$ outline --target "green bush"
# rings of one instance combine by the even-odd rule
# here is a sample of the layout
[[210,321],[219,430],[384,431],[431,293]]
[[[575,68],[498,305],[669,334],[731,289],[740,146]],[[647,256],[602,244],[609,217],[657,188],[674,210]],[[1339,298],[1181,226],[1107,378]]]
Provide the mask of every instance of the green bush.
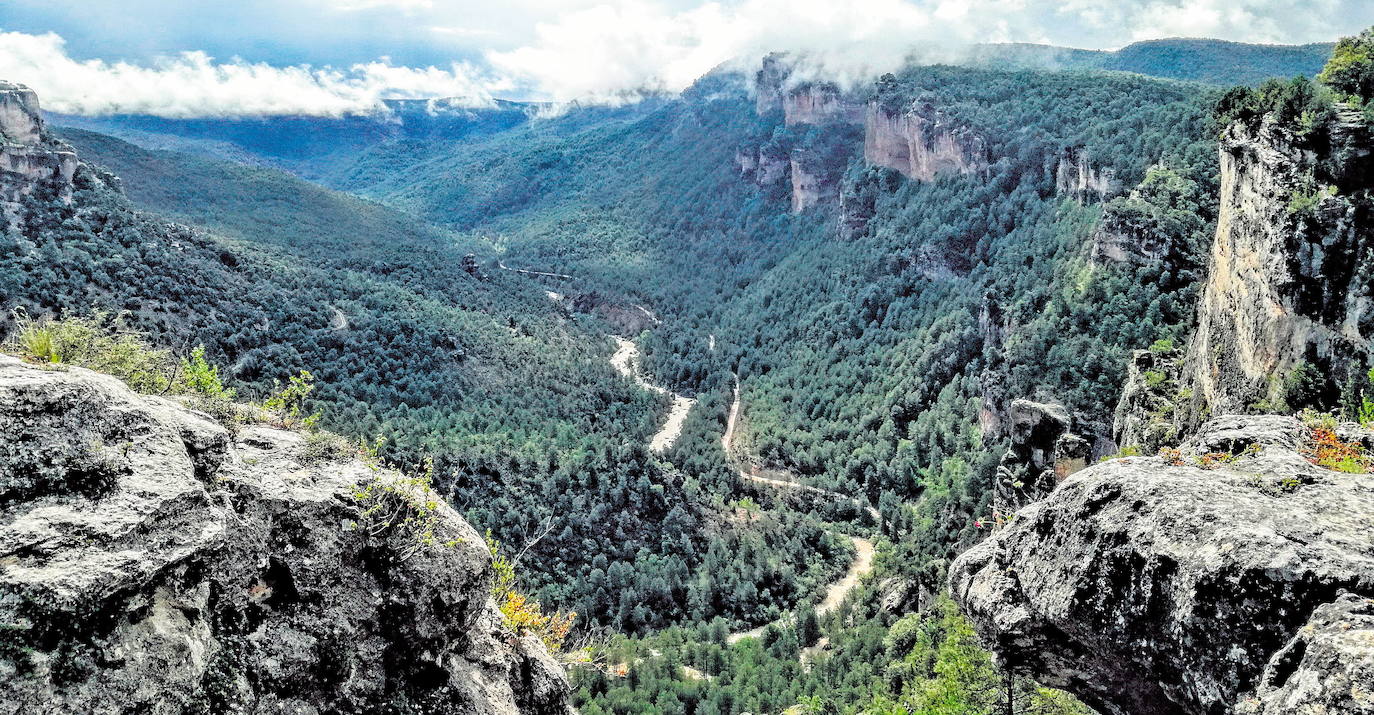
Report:
[[1328,63],[1318,76],[1318,80],[1335,90],[1351,97],[1361,100],[1374,99],[1374,28],[1369,28],[1355,36],[1342,38],[1337,44]]
[[358,448],[347,439],[337,434],[322,430],[307,432],[301,454],[300,461],[308,465],[343,461],[358,455]]
[[35,320],[20,316],[16,318],[17,328],[12,339],[4,345],[4,350],[31,362],[48,365],[67,365],[81,367],[112,375],[123,381],[136,391],[147,394],[167,394],[177,388],[180,366],[168,351],[153,348],[144,342],[141,335],[124,327],[120,321],[107,322],[102,314],[89,318]]

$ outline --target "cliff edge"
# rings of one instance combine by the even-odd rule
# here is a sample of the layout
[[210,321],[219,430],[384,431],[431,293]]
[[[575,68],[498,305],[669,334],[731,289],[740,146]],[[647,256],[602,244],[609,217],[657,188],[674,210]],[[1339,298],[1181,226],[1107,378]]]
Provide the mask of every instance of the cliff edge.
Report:
[[[951,591],[988,644],[1009,667],[1026,672],[1047,685],[1070,691],[1101,712],[1125,715],[1255,713],[1374,713],[1374,475],[1334,472],[1308,461],[1311,431],[1294,418],[1274,416],[1214,418],[1178,452],[1159,457],[1116,459],[1076,473],[1045,499],[1021,509],[1013,521],[951,564]],[[1347,426],[1338,430],[1343,440],[1374,447],[1374,433]]]
[[[565,713],[568,686],[564,674],[537,639],[511,634],[491,598],[491,556],[481,536],[449,506],[412,480],[359,460],[312,458],[302,434],[260,426],[246,427],[233,439],[221,425],[171,400],[135,394],[122,381],[82,369],[43,369],[0,355],[0,683],[0,713],[211,713]],[[417,522],[382,528],[376,515],[414,509]]]

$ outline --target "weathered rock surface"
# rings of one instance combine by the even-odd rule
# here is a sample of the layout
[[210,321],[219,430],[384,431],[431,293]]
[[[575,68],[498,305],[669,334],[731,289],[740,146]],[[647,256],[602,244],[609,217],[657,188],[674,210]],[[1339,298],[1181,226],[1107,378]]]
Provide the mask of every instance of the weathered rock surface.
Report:
[[794,155],[790,163],[790,173],[792,184],[792,198],[791,209],[793,213],[800,213],[810,207],[815,205],[835,192],[835,184],[822,173],[812,173],[808,168],[808,158],[804,155]]
[[1240,124],[1228,128],[1220,148],[1220,211],[1195,331],[1182,381],[1194,393],[1187,415],[1194,424],[1201,416],[1245,411],[1252,404],[1285,400],[1284,377],[1305,362],[1327,378],[1325,394],[1317,396],[1319,402],[1334,403],[1342,382],[1370,352],[1374,326],[1374,221],[1368,206],[1373,175],[1370,139],[1361,119],[1345,111],[1330,129],[1330,148],[1320,154],[1304,145],[1270,116],[1253,131]]
[[862,103],[851,101],[845,97],[838,87],[830,83],[809,83],[793,89],[785,94],[781,101],[784,114],[784,125],[791,126],[802,124],[817,125],[832,123],[863,124],[865,120],[865,109]]
[[1099,201],[1109,197],[1121,189],[1113,169],[1097,167],[1087,153],[1081,149],[1069,146],[1061,151],[1055,168],[1056,192],[1061,195],[1067,195],[1082,203],[1092,201]]
[[1010,515],[1022,507],[1049,494],[1058,483],[1085,467],[1093,452],[1092,443],[1072,433],[1073,418],[1062,405],[1018,399],[1012,402],[1006,413],[1011,432],[1009,449],[1003,456],[997,470],[994,497],[994,509],[1000,515]]
[[[951,592],[1000,659],[1049,685],[1069,690],[1103,713],[1142,715],[1189,713],[1374,713],[1374,637],[1370,616],[1374,576],[1374,476],[1334,473],[1309,463],[1298,451],[1307,431],[1293,418],[1269,416],[1216,418],[1183,447],[1183,466],[1157,458],[1122,458],[1088,468],[1061,484],[1048,498],[1020,510],[1013,522],[951,564]],[[1197,456],[1218,451],[1239,456],[1210,470],[1197,465]],[[1347,438],[1370,440],[1371,434],[1347,427]]]
[[0,210],[7,212],[12,211],[14,202],[42,187],[51,187],[63,200],[70,197],[72,179],[77,167],[77,157],[70,147],[49,137],[40,114],[37,95],[30,89],[24,86],[0,80]]
[[875,101],[867,106],[864,125],[865,134],[864,157],[869,165],[891,168],[912,179],[928,182],[943,173],[967,174],[981,172],[987,165],[986,143],[981,136],[942,117],[931,107],[913,107],[898,112]]
[[734,158],[741,177],[762,187],[775,184],[786,178],[790,164],[790,158],[784,154],[779,154],[766,146],[755,149],[738,149]]
[[1179,399],[1177,379],[1182,356],[1179,350],[1171,349],[1137,350],[1133,352],[1122,393],[1114,413],[1113,440],[1123,447],[1135,447],[1143,454],[1153,454],[1164,446],[1177,443],[1179,436],[1175,413]]
[[50,371],[0,357],[0,684],[0,713],[358,713],[385,712],[470,713],[565,713],[566,677],[536,640],[510,634],[490,597],[491,557],[480,535],[440,499],[434,506],[433,544],[421,545],[415,532],[394,528],[372,533],[354,488],[375,478],[422,496],[387,472],[356,461],[307,460],[302,435],[260,426],[246,427],[236,440],[210,419],[166,399],[136,395],[116,379],[80,369]]

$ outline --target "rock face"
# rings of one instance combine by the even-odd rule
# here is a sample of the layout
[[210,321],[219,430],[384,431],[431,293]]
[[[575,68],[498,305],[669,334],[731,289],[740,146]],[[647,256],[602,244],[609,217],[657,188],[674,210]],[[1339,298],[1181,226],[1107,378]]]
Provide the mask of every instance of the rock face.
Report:
[[1011,432],[1011,446],[1002,458],[996,473],[994,508],[999,516],[1008,516],[1027,504],[1048,495],[1058,483],[1086,467],[1093,450],[1090,442],[1070,432],[1072,418],[1064,406],[1019,399],[1012,402],[1008,415]]
[[834,193],[835,185],[823,175],[810,173],[807,168],[807,157],[803,154],[795,154],[790,163],[790,173],[792,184],[792,213],[799,213],[812,206]]
[[785,126],[792,126],[800,124],[819,125],[832,123],[863,124],[865,120],[865,110],[863,104],[847,100],[838,87],[828,83],[810,83],[790,90],[782,99]]
[[433,713],[564,713],[568,683],[537,639],[517,637],[505,629],[490,596],[491,557],[481,536],[441,500],[433,506],[433,544],[422,544],[412,530],[371,528],[354,485],[376,479],[421,499],[430,494],[351,458],[332,462],[308,459],[302,435],[260,426],[246,427],[235,440],[216,423],[169,400],[136,395],[116,379],[79,369],[49,372],[0,355],[0,624],[0,676],[4,683],[0,713],[282,713],[428,712]]
[[791,73],[791,64],[783,53],[771,53],[763,58],[760,69],[755,75],[754,87],[755,91],[756,113],[759,117],[782,108],[785,83]]
[[779,155],[765,147],[754,149],[737,149],[735,157],[736,164],[739,168],[741,177],[761,187],[774,185],[786,178],[790,164],[790,158],[784,155]]
[[1190,416],[1239,412],[1258,402],[1283,400],[1284,377],[1305,362],[1330,380],[1319,402],[1334,403],[1340,384],[1371,351],[1370,338],[1374,333],[1374,274],[1368,269],[1374,257],[1374,217],[1370,214],[1368,198],[1374,173],[1370,168],[1370,141],[1360,119],[1344,111],[1331,128],[1330,148],[1322,154],[1305,147],[1269,117],[1254,131],[1238,124],[1227,129],[1220,146],[1220,211],[1207,279],[1199,307],[1198,326],[1189,350],[1182,383],[1193,391]]
[[1134,223],[1135,216],[1111,211],[1106,211],[1100,224],[1091,236],[1091,260],[1096,264],[1129,264],[1146,265],[1167,258],[1175,248],[1169,240],[1147,226]]
[[41,187],[51,187],[64,201],[70,198],[72,180],[77,167],[77,155],[67,146],[49,137],[39,112],[38,98],[33,91],[24,86],[0,80],[0,211],[9,212],[14,210],[13,204]]
[[875,101],[868,104],[864,124],[865,135],[864,158],[869,165],[894,169],[911,179],[927,182],[944,173],[967,174],[981,172],[987,165],[986,141],[972,131],[955,125],[942,117],[931,107],[915,107],[902,111],[895,111]]
[[1161,447],[1177,443],[1179,434],[1176,416],[1178,397],[1177,379],[1182,355],[1178,350],[1169,348],[1153,350],[1138,350],[1133,352],[1122,394],[1114,413],[1113,440],[1122,447],[1135,447],[1143,454],[1153,454]]
[[[952,594],[1002,661],[1050,685],[1068,690],[1102,713],[1135,715],[1251,713],[1374,713],[1374,618],[1374,543],[1370,520],[1374,510],[1374,476],[1331,472],[1310,463],[1299,452],[1308,431],[1293,418],[1269,416],[1215,418],[1184,446],[1180,459],[1122,458],[1084,469],[1044,499],[1021,510],[1010,524],[953,562],[950,574]],[[1345,437],[1374,445],[1374,433],[1346,429]]]
[[1081,203],[1102,200],[1118,192],[1120,188],[1113,170],[1095,166],[1086,152],[1078,148],[1069,147],[1062,150],[1055,168],[1057,194],[1070,196]]

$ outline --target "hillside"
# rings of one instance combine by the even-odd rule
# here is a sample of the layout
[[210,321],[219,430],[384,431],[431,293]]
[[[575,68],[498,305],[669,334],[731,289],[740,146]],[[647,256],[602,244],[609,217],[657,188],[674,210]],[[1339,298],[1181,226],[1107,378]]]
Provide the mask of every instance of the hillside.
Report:
[[1202,82],[1219,86],[1256,85],[1270,78],[1300,75],[1315,76],[1331,54],[1333,43],[1315,43],[1303,45],[1260,45],[1209,39],[1171,38],[1133,43],[1115,51],[1073,49],[1031,44],[1000,44],[980,45],[971,52],[968,62],[976,66],[1005,66],[1009,64],[1027,69],[1064,70],[1070,69],[1124,71],[1164,78]]
[[[30,143],[0,148],[36,162],[28,175],[1,174],[0,280],[6,303],[34,316],[107,310],[180,355],[199,343],[231,384],[251,397],[309,369],[323,425],[372,445],[391,467],[428,477],[458,513],[516,553],[528,592],[548,607],[575,611],[585,658],[571,671],[572,704],[586,714],[895,713],[1091,715],[1072,692],[1103,712],[1242,712],[1240,699],[1289,698],[1278,675],[1303,653],[1285,648],[1304,619],[1339,615],[1331,584],[1367,593],[1364,580],[1294,568],[1290,578],[1240,552],[1215,575],[1147,535],[1281,552],[1295,527],[1281,499],[1315,514],[1323,503],[1362,504],[1367,494],[1307,465],[1367,473],[1369,433],[1334,426],[1340,418],[1374,420],[1368,235],[1374,49],[1346,39],[1322,79],[1262,80],[1272,73],[1315,72],[1331,46],[1278,47],[1164,39],[1106,52],[987,45],[970,65],[911,66],[849,85],[814,77],[804,57],[774,53],[750,68],[716,69],[682,93],[619,107],[572,107],[559,115],[510,104],[479,110],[392,105],[407,119],[89,120],[130,140],[76,128],[19,127]],[[1189,593],[1224,612],[1234,567],[1317,609],[1283,614],[1251,641],[1235,612],[1222,624],[1187,610]],[[1256,412],[1307,413],[1258,420],[1265,438],[1240,440]],[[26,89],[8,86],[0,99],[37,108]],[[1177,503],[1173,480],[1186,480],[1190,512]],[[1344,520],[1335,541],[1351,542],[1359,520]],[[1159,567],[1160,579],[1138,583],[1141,563]],[[1167,615],[1173,632],[1147,630]]]

